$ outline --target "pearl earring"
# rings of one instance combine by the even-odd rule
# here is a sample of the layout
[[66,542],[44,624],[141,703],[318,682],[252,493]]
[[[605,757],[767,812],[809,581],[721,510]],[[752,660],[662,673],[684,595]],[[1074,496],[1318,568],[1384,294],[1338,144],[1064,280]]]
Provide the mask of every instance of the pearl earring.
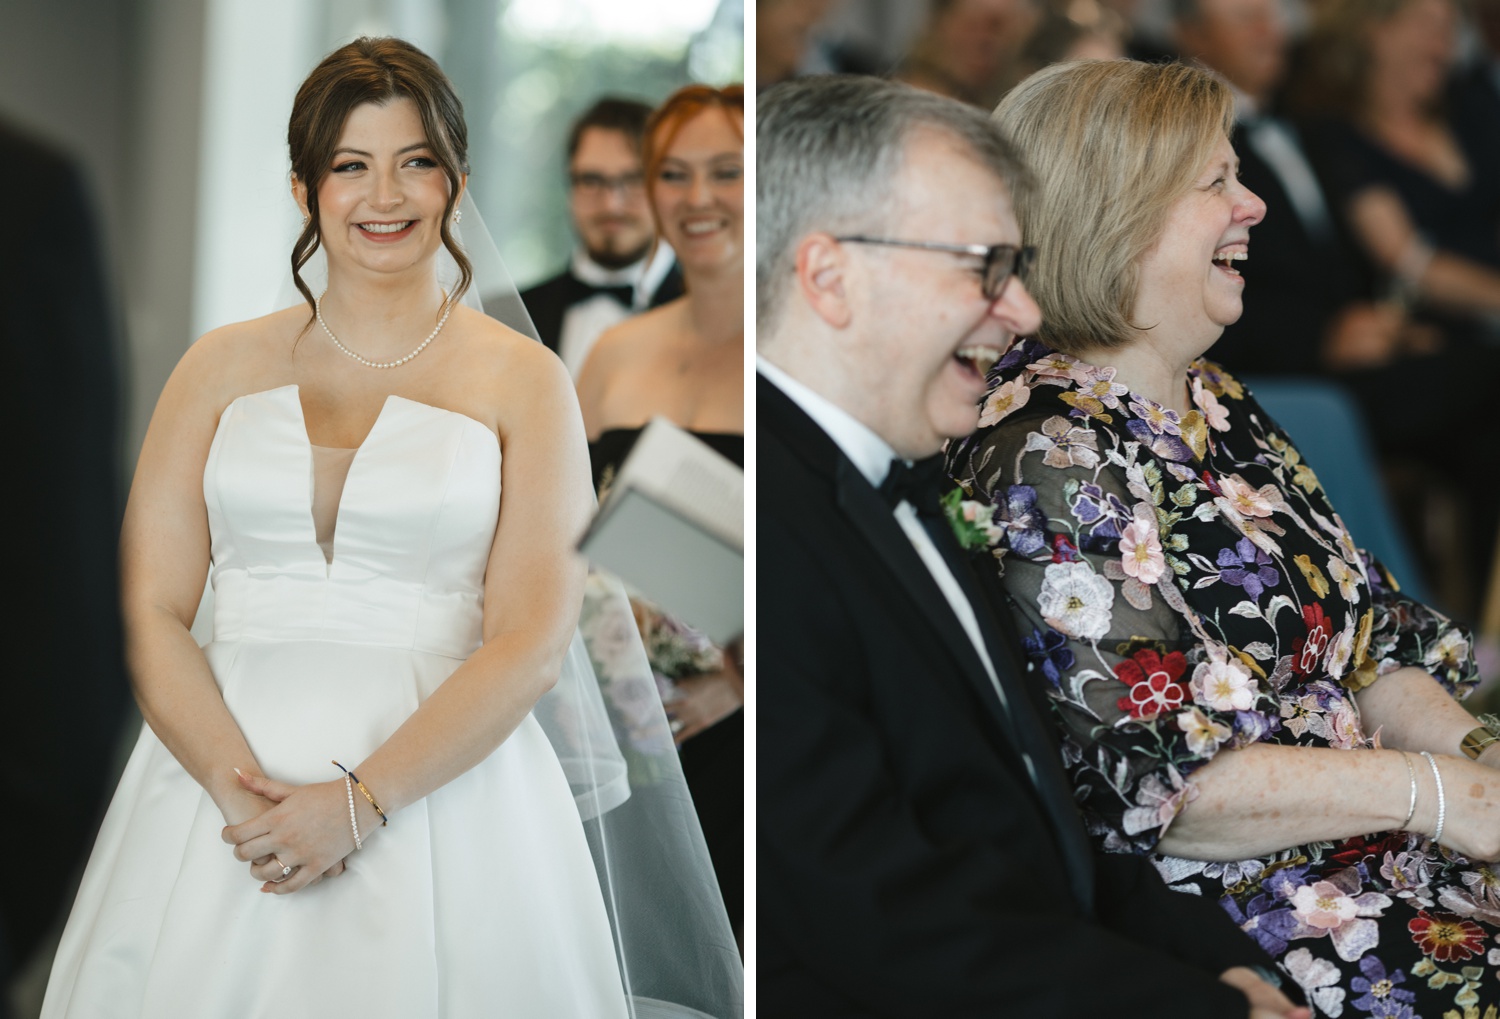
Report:
[[452,215],[451,221],[454,226],[458,226],[461,220],[463,214],[461,209],[455,209]]

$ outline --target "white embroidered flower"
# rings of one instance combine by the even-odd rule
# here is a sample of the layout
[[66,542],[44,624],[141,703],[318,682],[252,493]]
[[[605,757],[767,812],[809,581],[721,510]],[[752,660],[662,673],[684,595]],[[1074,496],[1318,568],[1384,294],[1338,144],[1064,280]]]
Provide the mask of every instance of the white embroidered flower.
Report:
[[1216,711],[1249,710],[1253,707],[1257,694],[1257,685],[1252,673],[1238,658],[1230,655],[1222,645],[1208,643],[1209,660],[1197,665],[1189,685],[1194,701]]
[[1118,546],[1121,556],[1121,566],[1126,575],[1135,578],[1144,584],[1155,584],[1167,570],[1153,509],[1137,505],[1133,521],[1124,528]]
[[1338,588],[1343,598],[1352,605],[1357,604],[1360,596],[1359,583],[1360,578],[1341,557],[1330,555],[1328,561],[1328,574]]
[[1325,669],[1332,679],[1340,679],[1345,673],[1352,657],[1355,637],[1358,629],[1353,614],[1346,611],[1344,628],[1331,639],[1325,662]]
[[1436,643],[1428,647],[1424,653],[1423,662],[1429,669],[1439,669],[1450,670],[1460,668],[1469,657],[1469,642],[1457,628],[1449,628]]
[[1044,620],[1059,632],[1076,638],[1094,640],[1104,638],[1111,626],[1114,589],[1108,580],[1097,574],[1087,562],[1064,562],[1047,565],[1039,597],[1039,607]]
[[1188,750],[1197,756],[1205,756],[1213,753],[1219,745],[1227,741],[1232,735],[1232,730],[1227,726],[1213,721],[1194,705],[1176,716],[1177,725],[1186,734]]
[[1030,388],[1019,379],[1014,379],[1004,383],[991,393],[982,406],[978,423],[979,427],[985,427],[995,424],[1027,403],[1031,392]]
[[1308,1000],[1318,1008],[1320,1012],[1336,1019],[1342,1015],[1346,991],[1340,984],[1343,979],[1337,967],[1330,960],[1314,957],[1308,948],[1297,948],[1287,953],[1282,962],[1292,977],[1304,991]]

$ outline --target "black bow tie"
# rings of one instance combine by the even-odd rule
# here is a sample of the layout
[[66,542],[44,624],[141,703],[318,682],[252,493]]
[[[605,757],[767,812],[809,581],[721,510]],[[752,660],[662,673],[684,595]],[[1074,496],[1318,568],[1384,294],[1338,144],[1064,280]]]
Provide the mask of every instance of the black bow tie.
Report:
[[910,464],[899,458],[892,460],[890,470],[878,489],[880,494],[893,509],[903,500],[910,503],[921,515],[932,515],[940,513],[940,498],[945,487],[946,477],[942,453]]
[[573,277],[576,287],[575,293],[578,295],[572,303],[578,303],[600,294],[607,295],[628,309],[633,306],[635,288],[631,285],[596,285]]

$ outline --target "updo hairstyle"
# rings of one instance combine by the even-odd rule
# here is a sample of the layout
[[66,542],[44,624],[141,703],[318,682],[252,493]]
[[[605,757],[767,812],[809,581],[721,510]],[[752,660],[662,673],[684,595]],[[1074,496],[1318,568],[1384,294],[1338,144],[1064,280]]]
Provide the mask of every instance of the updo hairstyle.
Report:
[[356,107],[368,103],[383,105],[401,98],[412,100],[419,113],[429,147],[450,184],[450,196],[439,225],[442,242],[459,267],[461,277],[447,299],[449,306],[460,298],[472,281],[472,264],[450,234],[451,215],[460,193],[461,177],[468,173],[467,132],[461,103],[449,79],[429,56],[401,39],[362,37],[328,54],[303,82],[294,101],[287,135],[292,173],[306,185],[309,218],[294,246],[291,261],[294,283],[312,308],[315,297],[299,272],[320,246],[319,186],[332,170],[333,155],[348,116]]

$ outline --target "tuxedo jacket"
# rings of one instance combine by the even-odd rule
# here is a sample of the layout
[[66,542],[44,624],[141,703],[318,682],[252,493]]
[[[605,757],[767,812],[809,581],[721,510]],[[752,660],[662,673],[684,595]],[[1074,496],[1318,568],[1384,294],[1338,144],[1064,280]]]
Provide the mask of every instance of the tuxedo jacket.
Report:
[[762,377],[758,381],[758,696],[757,700],[758,1002],[762,1016],[1015,1016],[1150,1015],[1160,1017],[1244,1016],[1249,1006],[1216,976],[1231,966],[1271,963],[1215,903],[1168,890],[1145,859],[1095,853],[1074,807],[1050,728],[1023,680],[1013,644],[977,603],[988,649],[1010,704],[1005,711],[972,644],[887,504],[831,439],[779,389]]
[[80,171],[68,158],[0,124],[0,186],[26,197],[12,208],[9,242],[0,247],[0,346],[9,370],[2,422],[8,442],[6,520],[12,539],[5,556],[9,630],[13,636],[0,682],[6,715],[5,733],[0,738],[0,777],[8,826],[27,833],[25,877],[0,885],[0,937],[19,966],[46,936],[93,839],[127,701],[118,604],[117,544],[119,531],[118,403],[114,324],[91,205]]
[[[576,278],[569,268],[557,275],[521,292],[521,298],[531,316],[541,340],[550,349],[557,353],[561,337],[564,319],[569,308],[591,297],[594,292],[590,286]],[[654,308],[682,296],[684,289],[680,266],[674,261],[672,267],[652,295],[647,307]]]
[[[1266,203],[1266,218],[1250,230],[1249,260],[1241,266],[1246,280],[1241,319],[1229,325],[1207,356],[1237,372],[1268,374],[1322,374],[1321,349],[1326,330],[1339,312],[1351,302],[1369,300],[1375,287],[1371,269],[1342,224],[1339,195],[1324,193],[1331,222],[1329,233],[1320,237],[1306,228],[1279,177],[1248,141],[1246,125],[1237,123],[1231,141],[1240,162],[1240,181]],[[1302,144],[1303,153],[1313,167],[1315,154]]]

